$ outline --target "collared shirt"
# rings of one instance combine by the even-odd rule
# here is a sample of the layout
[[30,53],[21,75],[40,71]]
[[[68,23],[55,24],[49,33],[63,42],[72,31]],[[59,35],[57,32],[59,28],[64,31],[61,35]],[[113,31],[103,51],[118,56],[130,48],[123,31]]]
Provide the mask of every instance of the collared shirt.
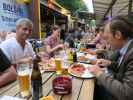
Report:
[[26,44],[23,50],[22,46],[17,42],[16,38],[13,37],[13,38],[6,40],[0,44],[0,47],[1,49],[11,62],[12,63],[18,63],[16,62],[24,58],[28,57],[32,57],[32,59],[35,55],[35,54],[30,43],[27,41],[26,40]]
[[122,56],[120,56],[118,65],[120,65],[127,51],[129,46],[133,40],[128,40],[124,46],[120,49],[120,55]]
[[[113,60],[118,62],[118,69],[120,67],[120,63],[121,64],[124,57],[127,51],[129,46],[133,40],[127,40],[127,41],[124,46],[120,49],[115,51],[116,52],[115,55],[115,59],[113,56]],[[106,70],[106,73],[111,74],[112,72],[108,70]]]

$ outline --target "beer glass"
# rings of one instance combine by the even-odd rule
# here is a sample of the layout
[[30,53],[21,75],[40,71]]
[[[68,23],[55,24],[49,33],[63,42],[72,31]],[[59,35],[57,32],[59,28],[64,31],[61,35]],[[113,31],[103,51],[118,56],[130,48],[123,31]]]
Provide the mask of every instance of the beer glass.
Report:
[[21,97],[25,98],[29,96],[30,94],[30,79],[29,81],[30,76],[29,78],[30,74],[29,64],[18,64],[17,69],[17,73],[18,77],[17,77],[20,89],[20,91]]
[[62,67],[62,62],[61,58],[57,57],[55,57],[55,64],[56,74],[61,74],[62,72],[62,68],[61,65]]

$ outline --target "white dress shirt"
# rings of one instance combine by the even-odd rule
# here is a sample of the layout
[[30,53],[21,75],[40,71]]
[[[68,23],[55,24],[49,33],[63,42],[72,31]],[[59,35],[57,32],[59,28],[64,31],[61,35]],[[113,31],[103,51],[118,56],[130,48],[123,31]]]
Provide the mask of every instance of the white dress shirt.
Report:
[[32,57],[33,58],[35,54],[30,43],[27,41],[26,40],[26,44],[23,50],[22,46],[21,46],[17,41],[15,37],[12,38],[7,40],[6,40],[0,44],[0,47],[5,54],[9,59],[11,62],[12,63],[16,63],[20,60],[27,57]]

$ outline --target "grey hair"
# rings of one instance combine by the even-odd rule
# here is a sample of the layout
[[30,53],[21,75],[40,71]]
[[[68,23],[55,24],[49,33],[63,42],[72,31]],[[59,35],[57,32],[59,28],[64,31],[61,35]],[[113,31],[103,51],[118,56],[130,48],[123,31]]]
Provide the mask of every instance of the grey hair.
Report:
[[33,28],[33,24],[31,20],[27,18],[20,18],[22,19],[18,19],[16,22],[16,27],[25,25]]

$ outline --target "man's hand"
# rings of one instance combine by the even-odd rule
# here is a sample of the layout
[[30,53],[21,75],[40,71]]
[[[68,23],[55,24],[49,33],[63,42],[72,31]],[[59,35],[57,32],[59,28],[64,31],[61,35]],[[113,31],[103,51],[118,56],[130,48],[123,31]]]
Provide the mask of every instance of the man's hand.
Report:
[[18,64],[27,63],[31,64],[32,62],[32,57],[28,57],[21,59],[17,62]]
[[111,61],[110,60],[102,59],[98,59],[96,65],[103,67],[106,67],[111,64]]
[[90,68],[89,67],[89,71],[97,77],[99,77],[103,72],[104,74],[104,72],[103,68],[100,68],[100,67],[96,65],[94,66]]

